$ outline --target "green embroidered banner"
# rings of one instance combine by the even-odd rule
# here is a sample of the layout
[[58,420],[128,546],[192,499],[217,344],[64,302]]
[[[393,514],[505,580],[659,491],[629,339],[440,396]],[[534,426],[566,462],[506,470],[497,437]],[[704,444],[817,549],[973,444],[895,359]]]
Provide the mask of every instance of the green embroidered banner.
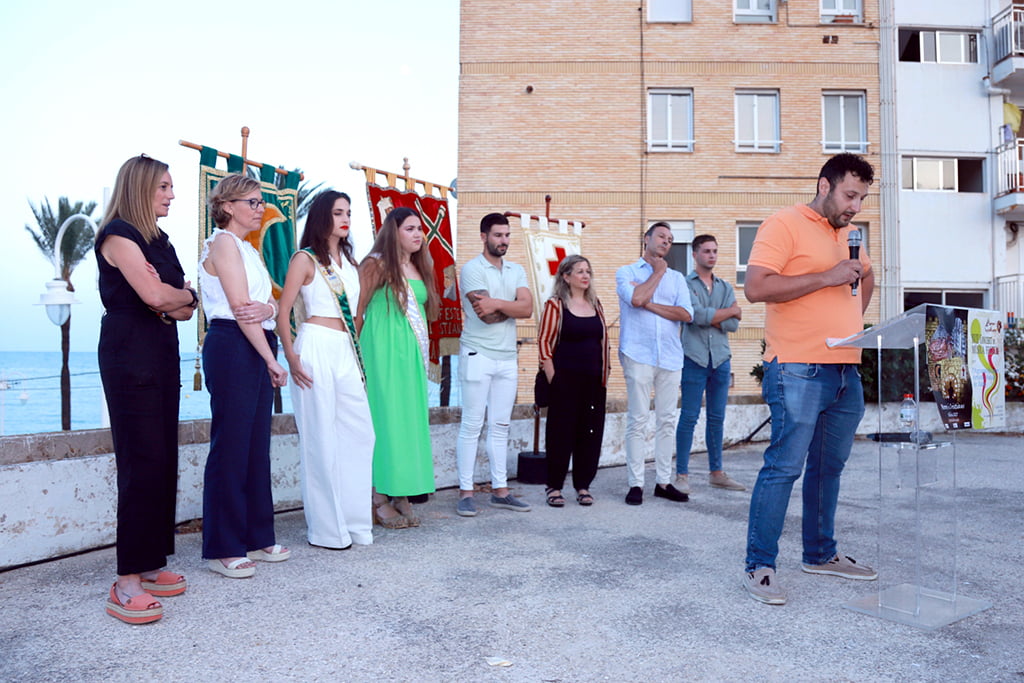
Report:
[[[296,232],[297,192],[300,180],[299,172],[290,172],[279,180],[274,167],[264,165],[261,170],[260,181],[263,198],[266,203],[260,230],[252,233],[246,238],[260,253],[272,280],[274,297],[279,298],[284,283],[290,258],[297,249]],[[218,153],[216,149],[204,146],[200,152],[199,193],[199,237],[197,251],[197,260],[201,253],[203,244],[216,227],[207,204],[208,196],[219,181],[229,174],[243,172],[243,158],[232,154],[227,161],[227,171],[216,168]],[[199,340],[200,346],[205,335],[205,318],[201,316],[199,324]]]

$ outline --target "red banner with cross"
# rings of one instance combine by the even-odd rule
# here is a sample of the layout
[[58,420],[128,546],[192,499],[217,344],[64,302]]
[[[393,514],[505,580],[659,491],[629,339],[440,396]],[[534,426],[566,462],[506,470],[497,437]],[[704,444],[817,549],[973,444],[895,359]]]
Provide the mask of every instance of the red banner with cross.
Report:
[[429,194],[420,194],[413,190],[401,190],[395,187],[381,185],[367,181],[367,193],[375,234],[380,228],[385,217],[393,208],[406,207],[417,211],[421,218],[428,248],[433,259],[435,284],[440,295],[441,307],[438,319],[430,324],[429,331],[430,376],[433,381],[438,381],[440,377],[439,361],[441,356],[458,355],[462,325],[462,317],[456,273],[455,252],[452,236],[449,205],[446,192],[440,197]]

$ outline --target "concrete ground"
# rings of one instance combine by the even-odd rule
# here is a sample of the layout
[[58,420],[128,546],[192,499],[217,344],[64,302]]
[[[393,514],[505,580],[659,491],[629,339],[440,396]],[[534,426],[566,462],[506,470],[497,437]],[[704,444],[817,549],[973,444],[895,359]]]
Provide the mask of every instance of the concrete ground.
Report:
[[[592,490],[597,502],[592,508],[578,507],[571,496],[564,510],[545,506],[542,485],[514,485],[513,490],[535,506],[525,515],[482,506],[478,518],[466,519],[454,515],[455,490],[443,490],[417,509],[425,520],[419,529],[377,532],[374,545],[337,553],[307,546],[302,512],[283,513],[277,517],[278,540],[294,549],[290,562],[260,565],[256,578],[230,581],[203,568],[199,534],[181,534],[171,568],[188,574],[189,590],[182,596],[164,599],[165,618],[152,625],[128,626],[104,614],[103,605],[113,576],[114,552],[111,548],[0,573],[0,681],[377,681],[627,681],[674,680],[813,681],[1024,681],[1024,603],[1021,588],[1024,470],[1017,436],[970,434],[958,438],[959,584],[962,594],[994,603],[992,608],[932,632],[843,609],[843,604],[888,586],[884,571],[876,584],[800,572],[800,493],[797,485],[780,547],[779,580],[791,595],[787,606],[766,606],[750,599],[740,585],[749,494],[709,489],[704,474],[693,475],[692,501],[683,505],[651,497],[654,473],[650,469],[642,507],[625,506],[625,468],[601,469]],[[836,531],[842,549],[862,561],[887,566],[878,556],[879,458],[875,443],[858,441],[844,477]],[[726,468],[738,481],[753,484],[764,445],[727,450]],[[706,457],[694,455],[691,471],[706,470]]]

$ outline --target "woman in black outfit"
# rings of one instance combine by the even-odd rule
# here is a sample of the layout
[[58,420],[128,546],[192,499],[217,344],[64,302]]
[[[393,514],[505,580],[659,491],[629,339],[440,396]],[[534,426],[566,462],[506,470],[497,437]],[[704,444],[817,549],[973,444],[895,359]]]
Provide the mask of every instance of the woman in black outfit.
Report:
[[547,504],[553,507],[564,507],[565,501],[561,493],[571,457],[573,464],[573,482],[579,504],[586,506],[594,504],[589,488],[596,474],[600,456],[604,425],[607,380],[609,369],[609,344],[603,310],[591,284],[592,274],[589,260],[579,255],[572,255],[563,260],[558,268],[552,297],[545,303],[538,334],[539,356],[541,367],[551,384],[545,439],[547,455]]
[[99,272],[99,289],[104,309],[98,349],[98,363],[109,411],[117,471],[117,579],[110,591],[106,612],[128,624],[148,623],[162,618],[162,606],[155,598],[177,595],[186,591],[185,577],[165,570],[168,555],[173,555],[177,474],[180,366],[176,320],[189,320],[198,302],[166,234],[157,227],[157,219],[166,216],[174,193],[167,165],[144,155],[130,159],[121,167],[95,248]]

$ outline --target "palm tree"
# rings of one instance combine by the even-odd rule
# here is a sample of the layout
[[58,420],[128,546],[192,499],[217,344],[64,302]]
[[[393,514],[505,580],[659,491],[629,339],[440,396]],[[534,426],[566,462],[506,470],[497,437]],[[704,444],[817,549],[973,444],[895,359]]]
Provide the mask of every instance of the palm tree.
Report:
[[[26,224],[25,228],[44,255],[52,264],[54,256],[54,242],[60,227],[67,218],[79,213],[91,216],[97,202],[77,202],[73,204],[65,197],[59,197],[56,214],[46,197],[38,207],[29,202],[38,225],[38,230]],[[70,277],[75,267],[92,251],[95,237],[92,227],[84,221],[78,220],[69,225],[62,239],[60,247],[60,275],[67,283],[68,290],[74,292]],[[70,339],[70,317],[61,327],[62,344],[61,403],[62,430],[70,430],[71,424],[69,353]]]
[[323,186],[322,182],[312,186],[309,181],[303,181],[299,186],[297,190],[297,220],[306,216],[310,208],[313,199],[319,194],[318,190]]
[[[323,186],[323,181],[312,186],[311,181],[305,180],[300,183],[297,189],[296,208],[296,220],[303,218],[308,212],[312,201],[318,193],[317,191]],[[256,180],[262,180],[258,168],[251,166],[246,166],[246,175]],[[283,173],[277,173],[274,177],[274,185],[279,189],[283,189],[285,185],[286,177]],[[302,168],[295,168],[292,172],[302,174]],[[277,168],[285,169],[284,165]]]

